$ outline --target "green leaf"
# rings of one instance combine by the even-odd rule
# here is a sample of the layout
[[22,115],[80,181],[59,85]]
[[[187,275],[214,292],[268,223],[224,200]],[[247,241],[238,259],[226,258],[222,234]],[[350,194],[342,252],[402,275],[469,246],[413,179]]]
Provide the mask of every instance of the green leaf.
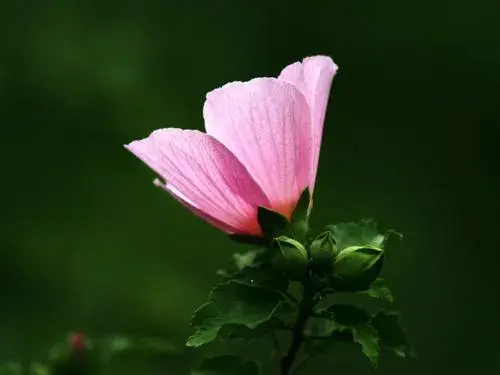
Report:
[[160,338],[139,338],[136,342],[136,349],[141,352],[145,354],[158,355],[176,355],[181,354],[180,348],[168,341],[164,339]]
[[[337,339],[332,336],[337,327],[333,321],[327,318],[312,317],[308,320],[307,325],[304,331],[304,334],[306,338],[306,348],[308,355],[317,355],[325,352],[332,347],[333,347]],[[352,337],[347,341],[352,342]],[[314,338],[323,338],[319,340]]]
[[199,308],[194,314],[192,320],[192,324],[196,329],[196,333],[189,338],[186,344],[187,346],[196,347],[206,344],[214,340],[218,335],[222,327],[228,324],[242,325],[250,329],[254,329],[263,323],[268,321],[286,305],[283,295],[276,291],[266,288],[233,280],[226,283],[220,284],[213,289],[210,297],[210,301]]
[[22,375],[23,371],[21,364],[14,362],[7,362],[9,363],[5,363],[0,366],[0,375]]
[[135,338],[124,336],[114,336],[97,340],[96,345],[99,352],[101,363],[105,363],[110,361],[115,357],[125,354],[132,355],[148,356],[159,355],[176,355],[181,353],[180,349],[164,339],[158,338]]
[[363,309],[350,305],[340,305],[331,305],[326,311],[331,315],[331,319],[335,322],[337,326],[348,327],[355,327],[369,322],[370,318],[367,312]]
[[370,361],[373,367],[376,368],[378,367],[380,351],[379,340],[378,334],[374,327],[368,323],[351,328],[352,332],[354,341],[360,345],[364,354]]
[[236,272],[227,275],[223,278],[222,283],[226,283],[231,281],[235,281],[275,290],[280,292],[284,292],[288,289],[289,281],[286,275],[273,269],[269,263],[259,265],[255,264],[244,268]]
[[365,294],[373,298],[392,303],[395,302],[391,291],[387,285],[386,285],[385,281],[381,276],[372,283],[369,289],[359,293]]
[[263,250],[251,250],[244,253],[234,253],[233,256],[234,261],[238,270],[241,270],[248,267],[255,266],[258,261],[260,256],[266,251]]
[[258,207],[257,218],[262,231],[265,238],[269,240],[281,235],[285,234],[290,224],[288,220],[283,216],[276,212],[263,207]]
[[311,317],[308,321],[304,334],[307,336],[318,337],[330,337],[337,327],[337,326],[332,320],[328,318],[318,317]]
[[[44,364],[36,362],[37,363],[32,363],[30,367],[30,375],[50,375],[50,371],[49,367]],[[0,370],[0,374],[4,374],[1,372]]]
[[223,340],[241,339],[247,342],[251,342],[278,330],[286,328],[284,322],[277,318],[273,318],[260,324],[256,327],[252,329],[244,325],[238,324],[229,324],[225,325],[220,329],[217,336]]
[[369,314],[364,310],[352,305],[334,305],[323,311],[324,318],[317,318],[314,322],[315,326],[309,328],[311,336],[324,338],[314,348],[312,353],[316,354],[324,351],[336,341],[347,342],[353,342],[359,344],[363,352],[373,366],[377,368],[378,364],[380,351],[378,333],[371,324]]
[[381,312],[372,318],[372,324],[380,336],[381,344],[382,348],[391,351],[401,358],[414,358],[415,356],[412,348],[406,338],[405,333],[400,324],[399,312]]
[[191,375],[260,375],[260,367],[254,362],[235,355],[226,355],[224,356],[215,357],[204,360],[199,366],[191,370]]
[[335,224],[327,226],[327,228],[332,234],[336,244],[339,250],[342,250],[348,247],[355,246],[363,246],[381,248],[386,238],[386,234],[381,233],[378,231],[376,223],[370,219],[365,219],[358,223],[352,222]]

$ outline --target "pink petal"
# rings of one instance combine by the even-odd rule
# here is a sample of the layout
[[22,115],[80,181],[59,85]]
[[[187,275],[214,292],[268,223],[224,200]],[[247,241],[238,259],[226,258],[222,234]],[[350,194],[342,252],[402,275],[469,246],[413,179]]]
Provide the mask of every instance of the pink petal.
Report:
[[174,129],[161,129],[153,132],[148,138],[130,143],[126,147],[144,162],[168,183],[164,187],[182,203],[214,225],[223,230],[240,233],[259,235],[260,231],[257,221],[257,207],[267,205],[268,201],[265,195],[242,164],[227,148],[214,138],[198,131]]
[[272,78],[259,78],[246,82],[234,82],[208,93],[203,112],[207,133],[220,141],[242,162],[269,199],[270,203],[267,207],[289,217],[302,191],[309,184],[310,166],[310,154],[311,140],[309,107],[303,95],[294,85]]
[[316,56],[305,58],[302,63],[297,62],[286,67],[281,73],[278,78],[281,80],[294,84],[304,95],[308,103],[311,110],[312,122],[312,149],[310,179],[310,185],[311,193],[314,188],[319,160],[320,148],[324,122],[331,84],[338,68],[331,58],[326,56]]
[[173,187],[166,184],[159,179],[155,179],[154,184],[163,189],[172,195],[172,197],[193,213],[206,221],[216,227],[226,232],[231,233],[237,233],[242,231],[234,227],[233,227],[226,223],[218,220],[213,217],[207,213],[202,211],[192,202],[179,191]]

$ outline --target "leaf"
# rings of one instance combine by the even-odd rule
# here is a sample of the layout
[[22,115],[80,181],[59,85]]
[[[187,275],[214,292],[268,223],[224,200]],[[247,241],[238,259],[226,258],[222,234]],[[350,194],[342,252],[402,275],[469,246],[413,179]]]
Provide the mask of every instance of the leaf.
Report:
[[196,327],[197,329],[195,333],[188,338],[186,342],[186,346],[196,348],[211,342],[216,339],[221,328],[220,326],[211,326],[207,327]]
[[[30,367],[30,375],[50,375],[50,371],[49,367],[44,364],[36,362],[34,363],[32,363]],[[0,374],[4,374],[1,372],[0,370]]]
[[260,375],[260,367],[254,362],[235,355],[225,355],[223,356],[215,357],[204,360],[199,366],[191,370],[191,375]]
[[244,325],[238,324],[228,324],[223,326],[219,331],[218,337],[223,340],[230,339],[242,339],[246,342],[251,342],[275,331],[281,329],[285,328],[284,322],[277,318],[273,318],[260,324],[256,327],[252,329]]
[[284,298],[279,292],[266,288],[245,283],[238,281],[232,280],[226,283],[220,284],[213,289],[210,298],[210,302],[206,303],[196,310],[192,319],[192,324],[196,329],[195,334],[190,337],[185,345],[197,348],[214,340],[218,335],[222,327],[228,324],[242,325],[249,329],[254,329],[263,323],[268,321],[286,305]]
[[327,226],[327,229],[332,232],[332,234],[338,249],[342,250],[348,247],[355,246],[363,246],[381,248],[386,238],[386,235],[378,231],[376,224],[373,220],[365,219],[358,223],[352,222],[335,224]]
[[161,338],[135,338],[124,336],[112,336],[97,341],[96,345],[100,353],[101,362],[107,362],[111,361],[113,357],[119,356],[125,354],[139,355],[143,356],[160,355],[173,355],[180,354],[181,350],[166,340]]
[[355,306],[349,305],[342,305],[332,305],[326,310],[331,316],[332,321],[338,326],[347,327],[355,327],[369,322],[370,317],[366,311],[362,309]]
[[288,220],[283,216],[276,212],[263,207],[258,207],[257,218],[265,239],[271,239],[280,235],[285,234],[290,224]]
[[0,375],[22,375],[23,371],[21,364],[14,362],[9,362],[0,365]]
[[392,303],[395,302],[391,291],[387,285],[386,285],[385,281],[381,276],[372,283],[369,289],[359,293],[365,294],[373,298]]
[[391,351],[401,358],[414,358],[415,356],[412,348],[408,341],[407,341],[405,333],[400,324],[400,320],[399,313],[395,312],[381,312],[372,318],[372,324],[380,336],[381,344],[382,348]]
[[369,314],[364,310],[352,305],[333,305],[323,311],[324,318],[318,319],[314,322],[315,326],[312,330],[310,327],[312,337],[322,337],[321,342],[313,348],[313,354],[317,354],[322,352],[332,346],[335,341],[348,342],[353,342],[359,344],[363,352],[375,369],[378,365],[380,351],[379,344],[379,337],[377,332],[371,324]]
[[157,355],[176,355],[181,353],[181,349],[164,339],[158,338],[140,338],[137,340],[136,349],[146,354]]
[[271,268],[269,264],[257,265],[248,266],[236,272],[225,276],[222,282],[225,283],[232,281],[236,281],[241,282],[274,290],[281,292],[285,292],[288,288],[289,284],[288,278],[282,273],[278,272],[274,269]]
[[379,341],[379,337],[377,332],[371,324],[367,323],[352,328],[352,332],[354,340],[357,343],[362,346],[362,351],[369,360],[374,368],[378,367],[380,351]]
[[245,253],[234,253],[233,256],[236,266],[238,270],[241,270],[248,267],[256,265],[256,262],[259,260],[259,256],[263,254],[264,250],[250,250],[252,251],[248,251]]
[[329,337],[332,333],[336,327],[335,323],[328,318],[318,317],[311,317],[308,321],[306,328],[304,332],[306,336],[321,337]]

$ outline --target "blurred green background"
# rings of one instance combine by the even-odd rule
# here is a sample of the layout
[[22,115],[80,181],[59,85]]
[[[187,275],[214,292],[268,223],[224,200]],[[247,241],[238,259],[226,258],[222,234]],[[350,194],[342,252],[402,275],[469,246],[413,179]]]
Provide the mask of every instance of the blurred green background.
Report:
[[[189,320],[193,308],[204,302],[218,267],[224,266],[237,248],[223,234],[199,220],[151,183],[154,175],[121,146],[160,127],[203,128],[201,110],[205,93],[227,82],[277,74],[285,65],[312,54],[331,54],[340,68],[334,83],[326,124],[316,193],[313,223],[317,228],[332,222],[374,217],[386,226],[396,228],[405,234],[404,248],[388,257],[388,279],[393,288],[411,341],[420,356],[415,363],[384,355],[379,374],[440,374],[446,371],[487,375],[500,373],[499,276],[496,223],[498,195],[496,151],[497,146],[500,50],[499,1],[413,2],[387,1],[141,1],[27,1],[3,2],[0,6],[0,125],[1,219],[0,254],[0,361],[41,359],[49,347],[72,329],[81,329],[95,336],[114,333],[173,338],[179,344],[190,333]],[[324,373],[373,374],[366,360],[356,351],[326,356],[304,368],[304,375]],[[128,366],[121,374],[187,374],[190,355],[155,362],[149,367]]]

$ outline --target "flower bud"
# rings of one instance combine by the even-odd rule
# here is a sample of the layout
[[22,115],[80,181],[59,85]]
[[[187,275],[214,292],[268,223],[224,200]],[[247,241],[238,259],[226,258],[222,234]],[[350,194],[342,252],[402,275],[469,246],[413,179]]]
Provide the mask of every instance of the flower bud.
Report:
[[308,254],[306,248],[298,241],[286,236],[279,236],[274,240],[279,248],[281,254],[279,267],[289,274],[290,276],[300,278],[304,273],[308,264]]
[[359,246],[350,246],[341,251],[336,257],[333,267],[333,275],[337,282],[337,289],[342,290],[362,290],[367,289],[380,273],[384,254],[383,250],[375,247]]
[[88,341],[86,337],[83,333],[77,332],[76,332],[69,335],[68,340],[70,348],[70,350],[75,351],[79,351],[84,350],[89,347],[88,346]]
[[97,370],[97,363],[95,359],[95,353],[87,336],[80,332],[75,332],[70,334],[69,334],[65,342],[61,342],[54,347],[49,355],[49,359],[50,375],[88,375],[95,374]]
[[313,265],[319,268],[326,268],[330,269],[337,252],[337,250],[334,239],[331,232],[327,231],[317,236],[313,241],[310,246],[310,253],[313,263]]

